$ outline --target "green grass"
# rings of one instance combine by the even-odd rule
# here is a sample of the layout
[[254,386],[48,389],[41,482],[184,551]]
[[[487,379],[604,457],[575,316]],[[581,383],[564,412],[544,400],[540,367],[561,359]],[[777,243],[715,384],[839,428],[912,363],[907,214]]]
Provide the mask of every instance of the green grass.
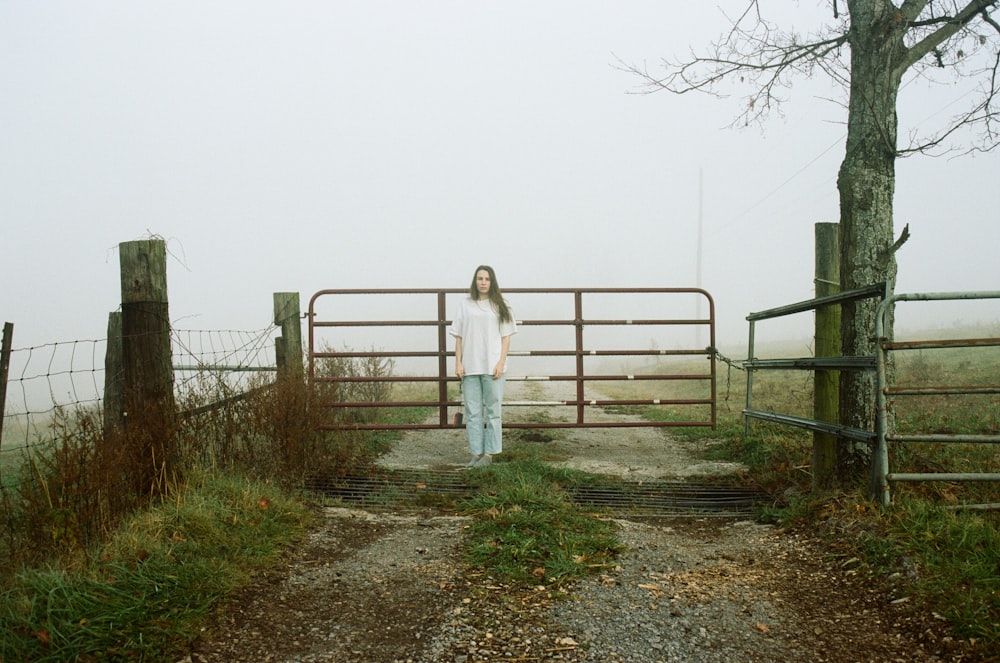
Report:
[[993,646],[1000,644],[1000,533],[996,514],[948,509],[919,497],[902,496],[890,511],[874,515],[876,527],[859,538],[859,549],[868,563],[883,573],[905,580],[908,592],[928,609],[941,615],[951,623],[959,637],[976,639]]
[[116,660],[143,661],[168,660],[193,638],[218,601],[246,582],[255,571],[273,564],[285,546],[302,535],[310,516],[306,507],[267,484],[204,474],[173,491],[163,502],[125,522],[105,546],[63,568],[37,568],[20,572],[0,597],[0,660],[46,662]]
[[613,522],[584,511],[572,504],[563,487],[583,479],[571,471],[555,470],[538,460],[497,463],[473,475],[479,482],[479,493],[465,504],[465,509],[476,518],[468,532],[466,554],[468,562],[483,570],[497,582],[518,586],[559,585],[608,567],[622,547],[616,536]]

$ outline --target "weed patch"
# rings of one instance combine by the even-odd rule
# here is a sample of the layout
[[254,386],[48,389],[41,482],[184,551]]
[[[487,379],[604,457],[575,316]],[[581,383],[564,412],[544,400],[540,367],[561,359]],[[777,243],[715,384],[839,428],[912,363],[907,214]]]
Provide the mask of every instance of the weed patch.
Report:
[[496,464],[480,472],[480,493],[464,506],[477,519],[468,531],[467,558],[471,564],[484,569],[499,582],[525,586],[564,583],[609,566],[621,548],[612,522],[583,511],[572,504],[563,486],[573,481],[572,472],[555,471],[536,460]]

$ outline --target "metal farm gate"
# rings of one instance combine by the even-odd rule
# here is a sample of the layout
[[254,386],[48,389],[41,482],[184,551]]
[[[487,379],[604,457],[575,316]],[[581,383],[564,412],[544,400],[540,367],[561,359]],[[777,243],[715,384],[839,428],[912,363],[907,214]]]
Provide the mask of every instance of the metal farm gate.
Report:
[[[561,384],[571,396],[557,399],[504,401],[504,407],[565,406],[573,415],[557,422],[543,417],[530,423],[504,421],[505,428],[648,427],[687,426],[716,427],[715,311],[712,296],[701,288],[506,288],[519,327],[509,353],[507,382]],[[441,429],[455,426],[448,410],[462,405],[453,370],[454,353],[448,313],[469,290],[463,289],[331,289],[319,291],[310,298],[308,314],[308,375],[311,382],[337,384],[349,399],[337,398],[323,404],[347,413],[372,408],[431,408],[437,412],[432,422],[400,423],[400,417],[340,417],[328,429],[379,430]],[[587,409],[625,406],[681,406],[688,418],[666,421],[588,421]],[[599,395],[601,383],[642,383],[642,389],[631,390],[642,396],[615,400]],[[678,382],[697,383],[696,397],[678,397],[671,393]],[[420,393],[420,398],[383,399],[386,391]],[[692,356],[706,359],[703,368],[690,369]],[[664,365],[677,366],[677,372],[661,372]],[[707,316],[701,315],[702,305],[707,305]]]
[[[957,348],[970,348],[983,349],[1000,347],[1000,337],[897,341],[885,338],[886,330],[891,328],[890,322],[894,306],[899,302],[1000,300],[1000,291],[982,291],[978,292],[894,294],[881,302],[877,310],[875,335],[879,342],[876,348],[877,368],[877,402],[875,427],[876,445],[872,460],[872,494],[884,507],[891,505],[890,482],[1000,482],[1000,472],[927,472],[917,473],[893,472],[890,467],[890,444],[897,445],[919,443],[970,444],[1000,444],[1000,435],[988,432],[973,434],[955,434],[939,431],[910,434],[899,434],[889,430],[888,421],[893,399],[931,395],[959,398],[1000,394],[1000,386],[994,379],[990,384],[962,385],[962,375],[948,375],[949,383],[930,386],[901,385],[889,380],[888,357],[890,353],[910,350],[923,351],[947,350]],[[1000,503],[962,505],[966,508],[1000,509]]]

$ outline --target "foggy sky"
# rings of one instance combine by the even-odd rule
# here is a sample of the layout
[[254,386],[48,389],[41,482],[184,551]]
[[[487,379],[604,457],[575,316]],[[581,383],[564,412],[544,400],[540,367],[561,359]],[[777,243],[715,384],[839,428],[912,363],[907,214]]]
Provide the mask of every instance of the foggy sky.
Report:
[[[204,329],[261,329],[271,321],[271,292],[298,291],[304,306],[313,292],[324,288],[467,287],[476,264],[493,264],[503,287],[704,287],[716,298],[720,343],[745,344],[747,313],[813,297],[813,224],[838,219],[836,175],[844,150],[845,112],[827,81],[800,81],[786,93],[788,104],[763,127],[725,128],[739,112],[739,89],[730,98],[634,94],[640,82],[618,68],[617,61],[649,63],[703,49],[727,27],[722,11],[708,3],[521,1],[500,2],[371,0],[175,2],[4,0],[0,4],[0,274],[0,317],[15,324],[15,347],[104,335],[108,313],[120,306],[117,244],[158,235],[167,241],[170,311],[176,327]],[[916,157],[897,162],[896,233],[908,222],[912,237],[899,254],[898,292],[999,289],[997,194],[1000,154],[957,159]],[[959,111],[967,89],[909,85],[900,99],[901,136]],[[829,16],[824,3],[762,2],[772,21],[808,25]],[[703,229],[701,272],[697,272],[699,223]]]

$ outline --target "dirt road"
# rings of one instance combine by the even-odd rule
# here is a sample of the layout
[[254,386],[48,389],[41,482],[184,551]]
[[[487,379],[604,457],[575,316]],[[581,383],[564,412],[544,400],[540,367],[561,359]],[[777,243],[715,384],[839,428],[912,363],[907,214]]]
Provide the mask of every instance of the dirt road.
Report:
[[[372,513],[357,509],[319,508],[318,526],[283,566],[234,598],[190,654],[188,662],[221,662],[470,663],[474,661],[775,661],[971,661],[984,659],[948,635],[948,624],[907,597],[893,579],[872,577],[860,561],[832,544],[743,519],[701,518],[617,521],[621,538],[628,548],[615,566],[571,587],[567,593],[551,588],[515,591],[465,564],[460,550],[466,519],[436,512]],[[732,472],[735,465],[701,461],[697,449],[656,429],[566,430],[547,443],[565,466],[632,479],[693,477]],[[463,432],[450,430],[407,434],[381,462],[387,468],[456,470],[467,460]],[[527,386],[515,398],[552,397]],[[508,407],[507,419],[519,416]]]

